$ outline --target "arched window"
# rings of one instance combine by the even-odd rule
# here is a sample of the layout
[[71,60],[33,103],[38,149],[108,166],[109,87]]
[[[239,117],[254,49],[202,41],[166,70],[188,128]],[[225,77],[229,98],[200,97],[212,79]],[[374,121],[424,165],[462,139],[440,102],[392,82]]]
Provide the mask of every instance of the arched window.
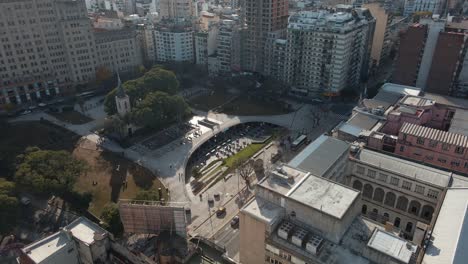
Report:
[[360,191],[362,190],[362,184],[359,180],[355,180],[353,183],[353,188]]
[[390,206],[390,207],[394,207],[395,206],[396,196],[393,192],[388,192],[387,194],[386,192],[385,200],[384,204]]
[[379,188],[376,188],[374,192],[373,200],[381,203],[382,202],[383,202],[384,197],[385,193],[384,193],[383,189]]
[[406,232],[411,233],[411,232],[413,228],[413,223],[412,222],[408,222],[405,229]]
[[363,194],[364,197],[372,199],[373,193],[373,188],[370,184],[366,184],[364,187]]
[[400,196],[397,201],[396,208],[402,210],[402,211],[406,211],[408,204],[408,199],[406,197],[402,196]]
[[421,208],[421,204],[417,201],[411,201],[409,207],[408,211],[410,211],[408,212],[414,215],[419,216],[420,208]]
[[422,208],[421,217],[426,220],[431,221],[434,212],[434,208],[432,206],[428,205],[424,205]]
[[370,213],[369,217],[373,220],[377,220],[378,216],[378,210],[374,208],[372,211],[372,213]]
[[389,219],[389,214],[385,212],[383,215],[383,218],[382,219],[384,223],[388,221]]
[[367,212],[367,207],[364,203],[364,205],[362,205],[362,211],[361,211],[363,215],[364,213],[364,216]]
[[399,228],[401,222],[400,218],[396,217],[394,221],[394,226],[398,228]]

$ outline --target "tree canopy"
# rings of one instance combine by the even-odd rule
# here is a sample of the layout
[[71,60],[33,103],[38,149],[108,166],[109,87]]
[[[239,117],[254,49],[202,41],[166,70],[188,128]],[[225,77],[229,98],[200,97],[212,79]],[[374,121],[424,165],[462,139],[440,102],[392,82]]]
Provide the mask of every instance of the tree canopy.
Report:
[[157,128],[175,121],[179,121],[190,113],[189,107],[183,99],[182,97],[175,95],[170,95],[164,92],[157,91],[147,95],[144,100],[134,107],[132,111],[132,120],[138,125]]
[[15,184],[0,177],[0,233],[7,232],[14,224],[16,217],[15,218],[16,211],[18,207],[18,201],[14,194]]
[[74,158],[70,153],[63,151],[42,150],[38,148],[27,148],[25,155],[19,155],[17,160],[18,164],[15,176],[15,181],[19,184],[39,193],[47,193],[51,192],[60,193],[72,191],[74,185],[77,179],[88,168],[85,162]]
[[[137,101],[144,100],[149,93],[159,91],[164,92],[170,95],[173,95],[177,93],[179,88],[179,83],[175,74],[171,71],[166,70],[161,67],[154,67],[145,73],[142,77],[128,81],[123,84],[124,89],[130,98],[131,105],[135,106]],[[115,96],[118,88],[116,88],[108,93],[105,99],[104,105],[105,107],[105,112],[109,115],[114,115],[117,111],[115,100]]]
[[113,203],[109,203],[104,206],[101,216],[101,220],[106,224],[103,225],[105,229],[106,229],[110,232],[116,236],[120,236],[123,232],[123,226],[121,222],[120,215],[117,204]]

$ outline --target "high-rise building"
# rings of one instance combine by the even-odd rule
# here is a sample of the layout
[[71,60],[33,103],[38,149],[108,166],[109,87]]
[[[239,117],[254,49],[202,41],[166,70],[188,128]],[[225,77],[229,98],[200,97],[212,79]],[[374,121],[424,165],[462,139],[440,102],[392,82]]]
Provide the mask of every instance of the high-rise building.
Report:
[[370,62],[370,48],[375,20],[367,9],[345,9],[344,12],[333,12],[325,10],[315,11],[301,11],[293,15],[289,19],[287,38],[287,53],[285,82],[296,88],[304,90],[309,94],[318,95],[338,95],[344,88],[356,88],[359,84],[363,72],[367,72]]
[[220,25],[219,30],[217,41],[217,53],[219,69],[218,73],[229,73],[232,71],[240,70],[240,29],[238,21],[226,19],[220,21]]
[[408,16],[414,13],[419,12],[430,12],[433,14],[439,14],[444,10],[445,6],[447,0],[405,0],[404,13],[405,16]]
[[265,43],[270,32],[285,30],[287,26],[288,16],[288,0],[247,0],[243,2],[242,12],[243,12],[242,16],[246,27],[242,37],[242,52],[242,68],[248,71],[263,72],[264,61]]
[[163,19],[189,20],[195,15],[195,8],[192,0],[159,0],[159,16]]
[[95,78],[95,69],[96,61],[94,49],[94,36],[84,1],[60,0],[56,1],[48,0],[34,1],[0,1],[0,9],[3,13],[0,17],[0,104],[12,103],[17,104],[34,101],[53,96],[59,93],[67,93],[72,90],[73,84],[86,82]]
[[156,25],[154,30],[155,34],[156,50],[157,60],[162,62],[166,61],[187,62],[194,62],[194,34],[193,27],[189,24],[184,23],[180,24],[171,23],[165,24],[161,23],[161,24]]

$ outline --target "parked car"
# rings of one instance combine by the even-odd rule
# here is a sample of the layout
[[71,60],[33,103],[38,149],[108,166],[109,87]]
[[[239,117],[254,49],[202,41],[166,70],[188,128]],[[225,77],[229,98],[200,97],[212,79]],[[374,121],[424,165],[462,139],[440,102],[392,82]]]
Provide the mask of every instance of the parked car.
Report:
[[231,221],[230,223],[231,227],[236,228],[234,227],[238,227],[239,223],[239,217],[237,214]]
[[20,111],[20,115],[26,115],[32,113],[32,111],[30,110],[25,110],[21,112]]
[[21,204],[25,205],[29,205],[31,202],[31,200],[29,198],[25,197],[21,197],[20,200]]
[[216,212],[216,215],[219,217],[225,214],[226,212],[226,208],[224,207],[219,207]]

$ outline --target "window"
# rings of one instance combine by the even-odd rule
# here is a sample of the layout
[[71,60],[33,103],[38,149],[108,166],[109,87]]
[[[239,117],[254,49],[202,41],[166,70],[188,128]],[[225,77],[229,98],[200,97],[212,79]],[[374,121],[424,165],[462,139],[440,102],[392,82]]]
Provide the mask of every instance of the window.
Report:
[[400,146],[400,152],[403,152],[404,150],[404,146]]
[[459,154],[463,154],[464,150],[464,148],[460,147],[456,147],[455,149],[455,153]]
[[376,176],[376,171],[374,170],[369,169],[367,173],[367,176],[374,179]]
[[425,142],[424,138],[420,137],[418,137],[417,140],[417,144],[424,145],[424,141]]
[[433,148],[437,147],[437,141],[433,140],[430,140],[429,145],[432,149]]
[[442,163],[446,163],[446,159],[440,158],[438,158],[438,161]]
[[425,187],[424,187],[420,185],[416,185],[415,190],[416,193],[424,194]]
[[395,177],[391,177],[390,183],[393,185],[394,185],[398,186],[399,184],[399,179]]
[[411,190],[412,184],[412,183],[407,181],[403,181],[402,186],[402,188],[407,190]]
[[386,182],[387,180],[388,175],[381,173],[379,173],[379,175],[378,180],[381,181]]
[[356,172],[359,174],[364,174],[365,168],[363,167],[358,165],[356,169]]
[[403,134],[403,140],[406,141],[407,139],[407,134]]
[[430,189],[429,188],[427,195],[428,197],[436,199],[438,198],[438,191],[437,191]]
[[443,143],[442,145],[442,149],[445,151],[448,151],[449,149],[449,145],[447,143]]
[[456,167],[460,166],[460,162],[456,160],[454,161],[452,161],[451,164],[452,166],[456,166]]

